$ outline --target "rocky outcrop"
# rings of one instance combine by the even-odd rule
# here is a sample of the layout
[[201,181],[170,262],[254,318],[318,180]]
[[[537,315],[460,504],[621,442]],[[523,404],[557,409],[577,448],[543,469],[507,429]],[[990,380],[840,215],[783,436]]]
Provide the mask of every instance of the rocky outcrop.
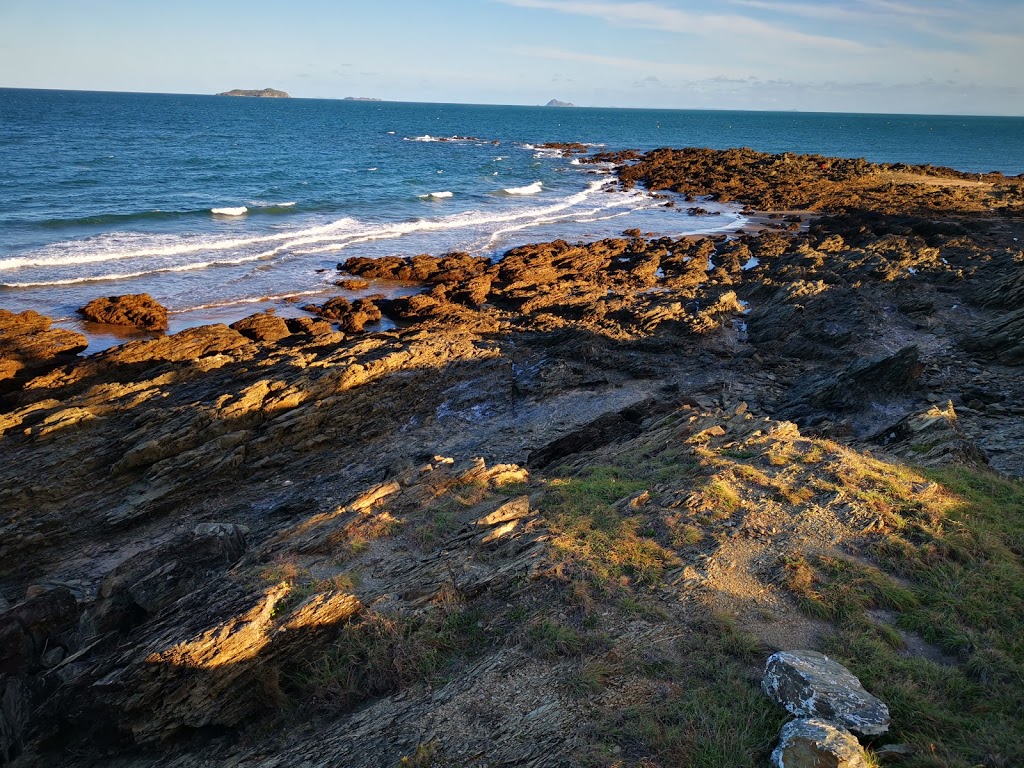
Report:
[[233,323],[229,327],[250,339],[260,342],[275,342],[292,334],[285,319],[272,314],[258,313]]
[[270,98],[290,98],[289,94],[283,91],[277,90],[270,88],[266,88],[261,90],[252,90],[236,89],[216,94],[220,96],[251,97]]
[[1024,365],[1024,310],[1018,310],[999,317],[980,328],[973,331],[962,340],[963,347],[977,357],[994,360],[1007,365]]
[[572,103],[558,100],[559,99],[552,99],[544,106],[551,107],[575,107],[576,105]]
[[16,314],[0,308],[0,393],[15,388],[31,377],[74,361],[78,353],[86,349],[88,341],[84,335],[65,329],[53,329],[49,318],[30,310]]
[[980,466],[987,464],[987,458],[984,452],[967,434],[961,425],[951,400],[944,406],[933,406],[922,412],[910,415],[889,427],[868,438],[869,443],[884,447],[887,452],[901,457],[912,463],[927,466],[938,466],[954,464]]
[[77,311],[84,319],[92,322],[132,327],[148,331],[162,331],[168,328],[167,310],[148,294],[136,294],[96,298]]
[[352,302],[342,297],[336,297],[329,300],[322,305],[307,305],[304,309],[328,320],[336,321],[341,331],[348,333],[357,333],[362,331],[367,324],[379,322],[382,318],[382,313],[372,299],[366,298],[357,299]]
[[864,690],[859,680],[842,665],[816,651],[802,650],[776,653],[768,659],[762,681],[762,687],[766,694],[797,718],[819,718],[860,734],[870,736],[881,735],[888,730],[890,718],[888,709],[884,703]]

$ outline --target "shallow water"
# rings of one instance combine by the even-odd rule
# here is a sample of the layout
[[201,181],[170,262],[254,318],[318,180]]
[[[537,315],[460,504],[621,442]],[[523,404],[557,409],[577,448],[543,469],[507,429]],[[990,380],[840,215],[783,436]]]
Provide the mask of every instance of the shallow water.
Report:
[[284,296],[316,297],[334,293],[335,265],[348,257],[464,251],[495,256],[518,244],[562,238],[572,241],[619,235],[625,228],[670,235],[734,230],[744,223],[734,207],[700,204],[722,215],[693,217],[643,192],[613,191],[608,172],[536,147],[544,141],[580,141],[613,149],[667,146],[737,146],[952,166],[966,171],[1024,172],[1024,119],[992,118],[543,108],[14,90],[0,90],[0,306],[18,311],[29,307],[74,324],[74,310],[99,295],[148,292],[172,311],[172,327],[237,318],[269,306],[289,312]]

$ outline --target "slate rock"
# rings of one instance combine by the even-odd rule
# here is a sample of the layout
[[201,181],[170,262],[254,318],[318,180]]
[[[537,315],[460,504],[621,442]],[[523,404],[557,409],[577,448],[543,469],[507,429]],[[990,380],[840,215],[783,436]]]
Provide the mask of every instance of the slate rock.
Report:
[[762,683],[765,693],[795,716],[802,718],[822,718],[860,734],[872,736],[883,734],[888,730],[890,719],[888,708],[883,702],[865,690],[858,679],[845,667],[820,653],[808,650],[778,652],[768,659]]

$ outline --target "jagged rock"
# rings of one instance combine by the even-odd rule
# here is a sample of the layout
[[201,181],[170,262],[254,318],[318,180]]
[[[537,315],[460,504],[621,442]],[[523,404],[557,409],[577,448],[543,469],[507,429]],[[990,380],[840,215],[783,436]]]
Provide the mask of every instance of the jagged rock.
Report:
[[793,419],[804,417],[818,409],[841,412],[853,409],[867,401],[890,397],[907,392],[916,386],[924,368],[919,359],[919,351],[917,345],[911,345],[892,355],[853,362],[834,375],[827,373],[809,377],[795,386],[787,398],[789,403],[779,411],[783,417]]
[[88,341],[84,335],[65,329],[51,329],[51,319],[31,310],[16,314],[0,308],[0,387],[7,388],[18,381],[75,360],[78,353],[86,349]]
[[7,764],[17,755],[26,729],[31,718],[32,696],[24,678],[0,673],[0,764]]
[[483,305],[486,301],[491,289],[492,281],[490,276],[483,275],[466,281],[460,284],[453,289],[450,295],[451,300],[475,307]]
[[988,460],[981,448],[968,436],[961,426],[951,401],[944,407],[934,406],[923,412],[908,416],[891,426],[868,438],[868,442],[882,446],[889,452],[902,457],[916,464],[931,466],[950,464],[985,465]]
[[65,634],[73,630],[77,625],[80,613],[77,601],[72,593],[64,587],[59,587],[28,598],[0,615],[0,674],[17,674],[32,671],[39,666],[42,655],[48,648],[61,644]]
[[258,342],[274,342],[291,335],[292,331],[288,327],[287,322],[282,318],[275,315],[264,313],[257,313],[231,324],[229,327],[239,332],[246,337]]
[[237,561],[246,550],[248,527],[230,523],[203,523],[196,526],[192,535],[179,537],[167,544],[136,554],[120,565],[105,578],[100,587],[98,600],[90,615],[97,632],[127,631],[182,597],[192,592],[215,572],[225,569]]
[[188,634],[195,623],[171,614],[141,651],[125,665],[110,672],[94,684],[101,699],[109,695],[109,705],[118,709],[136,744],[159,742],[186,728],[238,725],[257,712],[275,705],[271,688],[279,669],[298,654],[309,654],[344,622],[363,610],[359,599],[344,593],[318,594],[304,601],[282,620],[274,616],[290,588],[281,584],[260,597],[244,596],[219,602],[216,611],[199,617],[212,622],[195,634]]
[[776,768],[869,768],[870,764],[859,742],[850,732],[822,719],[799,719],[786,724],[780,734],[780,742],[772,754],[771,761]]
[[607,413],[574,431],[530,453],[527,460],[528,465],[535,468],[544,468],[581,451],[592,450],[618,440],[623,440],[634,437],[642,431],[641,423],[644,419],[669,411],[674,407],[674,403],[650,399],[616,412]]
[[287,328],[294,334],[302,334],[310,336],[322,336],[333,332],[331,325],[326,321],[305,317],[298,318],[290,318],[286,320]]
[[167,310],[148,294],[136,294],[96,298],[77,311],[85,320],[100,323],[133,327],[150,331],[162,331],[168,328]]
[[304,309],[327,319],[337,321],[341,330],[347,333],[356,333],[361,332],[366,324],[380,321],[382,317],[381,311],[370,298],[360,298],[351,303],[343,297],[335,297],[320,305],[307,305]]
[[769,658],[762,681],[762,687],[766,694],[796,717],[824,719],[864,735],[881,735],[889,728],[889,711],[884,703],[864,690],[859,680],[844,666],[818,652],[808,650],[778,652]]
[[1009,365],[1024,365],[1024,308],[1002,316],[977,330],[963,339],[962,345],[967,351],[980,358],[994,360]]
[[474,257],[462,252],[453,252],[437,257],[424,254],[412,257],[399,257],[395,256],[379,258],[353,257],[338,265],[338,269],[363,278],[394,280],[413,280],[430,284],[452,284],[464,281],[483,274],[491,264],[487,257]]

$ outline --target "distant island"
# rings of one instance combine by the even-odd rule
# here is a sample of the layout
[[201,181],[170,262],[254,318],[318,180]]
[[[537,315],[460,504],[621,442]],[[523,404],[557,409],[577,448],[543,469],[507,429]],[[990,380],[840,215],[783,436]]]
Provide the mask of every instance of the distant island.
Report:
[[576,105],[572,103],[568,102],[564,102],[556,99],[552,99],[544,106],[551,107],[575,107]]
[[258,97],[265,98],[290,98],[289,94],[283,91],[270,88],[266,88],[261,90],[248,90],[238,89],[216,94],[219,96]]
[[379,98],[369,97],[354,97],[350,96],[345,98],[342,100],[353,101],[362,101],[379,102],[384,100]]

